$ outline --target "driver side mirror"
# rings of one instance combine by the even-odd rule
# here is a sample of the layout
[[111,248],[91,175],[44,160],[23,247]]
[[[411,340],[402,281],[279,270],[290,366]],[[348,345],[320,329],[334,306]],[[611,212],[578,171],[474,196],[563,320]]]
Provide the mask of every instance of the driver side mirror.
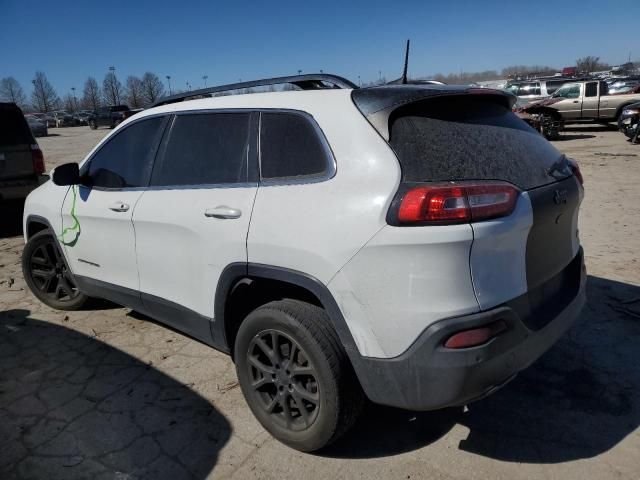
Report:
[[67,163],[56,167],[53,171],[52,176],[52,180],[55,185],[62,186],[75,185],[80,184],[79,164],[75,163]]

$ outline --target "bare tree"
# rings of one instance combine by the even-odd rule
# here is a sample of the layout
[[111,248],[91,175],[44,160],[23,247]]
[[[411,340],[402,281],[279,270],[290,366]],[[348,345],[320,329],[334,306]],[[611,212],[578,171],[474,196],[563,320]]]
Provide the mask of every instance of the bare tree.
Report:
[[101,103],[101,99],[100,90],[97,82],[94,77],[88,77],[84,84],[82,101],[81,101],[83,108],[88,109],[96,110],[100,107]]
[[142,76],[142,85],[143,99],[145,106],[155,103],[157,100],[165,95],[165,89],[159,77],[155,73],[147,72]]
[[34,88],[32,95],[32,101],[35,108],[41,112],[47,112],[55,110],[60,103],[60,100],[52,85],[48,81],[45,74],[41,71],[37,71],[32,81]]
[[122,85],[116,76],[114,71],[110,71],[110,72],[106,74],[103,83],[103,97],[105,101],[108,105],[118,105],[121,103],[121,99],[123,95],[123,89]]
[[589,73],[608,68],[608,65],[602,64],[600,62],[600,57],[592,56],[586,56],[576,60],[576,67],[579,72]]
[[143,84],[141,79],[137,77],[133,76],[129,76],[126,80],[126,97],[129,107],[134,108],[140,108],[144,106]]
[[70,94],[66,94],[63,98],[62,102],[66,111],[74,113],[77,109],[77,100]]
[[0,80],[0,100],[16,103],[21,108],[26,106],[26,97],[22,88],[17,80],[13,77],[7,77]]

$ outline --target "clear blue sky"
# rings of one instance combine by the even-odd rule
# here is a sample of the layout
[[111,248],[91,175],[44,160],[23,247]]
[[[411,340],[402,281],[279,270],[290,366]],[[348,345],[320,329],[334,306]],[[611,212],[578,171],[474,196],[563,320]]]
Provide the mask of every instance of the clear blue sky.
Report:
[[632,59],[640,59],[640,0],[596,1],[494,1],[490,0],[429,2],[425,1],[368,2],[332,1],[246,1],[210,2],[127,0],[65,1],[0,0],[0,77],[15,76],[29,95],[35,70],[43,70],[61,97],[74,86],[80,91],[87,76],[93,75],[100,83],[111,64],[122,82],[128,74],[141,75],[146,71],[156,72],[165,82],[164,75],[171,75],[173,87],[185,89],[187,80],[196,88],[202,86],[202,75],[208,75],[208,85],[294,73],[299,69],[306,73],[322,70],[345,76],[357,82],[358,75],[365,81],[377,79],[379,70],[389,80],[401,74],[404,40],[411,37],[410,76],[496,69],[515,64],[544,64],[560,67],[570,65],[580,56],[595,55],[612,64],[625,62],[631,49]]

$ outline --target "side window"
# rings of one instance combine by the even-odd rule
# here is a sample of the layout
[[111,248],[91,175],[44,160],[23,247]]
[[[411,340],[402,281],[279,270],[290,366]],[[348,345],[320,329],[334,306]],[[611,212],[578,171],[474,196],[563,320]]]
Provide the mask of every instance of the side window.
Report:
[[247,174],[249,127],[250,113],[207,113],[205,114],[188,114],[176,116],[160,162],[154,169],[150,185],[159,186],[213,184],[241,183],[247,181]]
[[145,186],[152,166],[154,150],[161,134],[161,128],[164,118],[159,117],[137,122],[123,129],[112,138],[90,159],[87,172],[91,185],[96,187],[111,188],[121,188]]
[[290,113],[261,113],[260,150],[261,177],[265,179],[305,177],[324,174],[329,170],[329,160],[327,152],[316,130],[309,120],[302,115]]
[[575,84],[570,86],[567,90],[567,94],[565,98],[573,99],[574,98],[579,98],[580,96],[580,86],[579,84]]
[[562,86],[564,82],[558,81],[547,81],[546,84],[546,89],[548,94],[550,95],[552,94]]
[[597,95],[597,89],[598,83],[596,82],[590,82],[586,84],[585,91],[585,97],[596,97]]
[[519,96],[523,96],[540,95],[540,84],[536,82],[537,83],[532,83],[522,84],[519,89],[517,95]]

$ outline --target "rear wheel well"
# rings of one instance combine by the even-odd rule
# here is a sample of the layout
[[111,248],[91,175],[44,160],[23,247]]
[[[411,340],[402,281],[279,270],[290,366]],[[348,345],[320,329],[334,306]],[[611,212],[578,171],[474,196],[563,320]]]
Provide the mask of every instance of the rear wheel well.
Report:
[[224,318],[224,326],[227,345],[233,356],[235,340],[240,326],[249,313],[260,306],[273,301],[288,299],[299,300],[324,308],[317,296],[305,288],[291,283],[272,279],[246,277],[237,281],[231,289],[225,303]]
[[48,229],[49,227],[46,223],[38,221],[39,220],[33,220],[28,223],[27,228],[27,239],[31,238],[33,236],[41,231]]

